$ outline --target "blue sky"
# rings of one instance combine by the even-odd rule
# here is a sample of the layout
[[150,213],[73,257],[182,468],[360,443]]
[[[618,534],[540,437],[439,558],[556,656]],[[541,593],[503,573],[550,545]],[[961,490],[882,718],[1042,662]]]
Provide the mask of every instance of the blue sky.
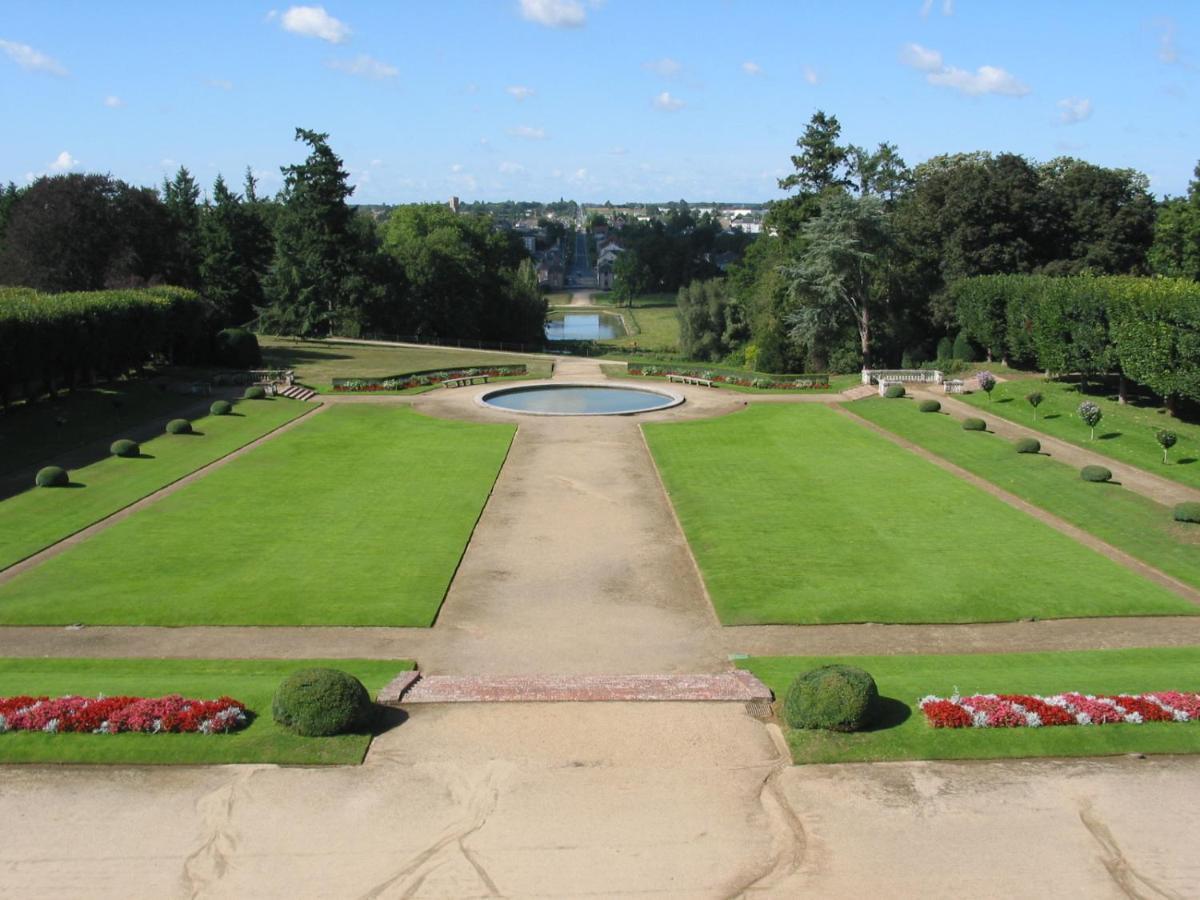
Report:
[[839,116],[847,141],[871,146],[891,140],[911,164],[941,152],[1014,150],[1041,161],[1065,154],[1146,172],[1156,193],[1183,193],[1200,151],[1200,3],[1108,0],[872,0],[815,3],[798,0],[336,0],[310,5],[233,2],[3,2],[0,18],[0,180],[22,182],[48,171],[107,171],[132,183],[153,184],[183,163],[207,186],[219,171],[237,183],[250,164],[268,192],[279,187],[279,168],[304,155],[292,138],[296,125],[325,132],[353,175],[358,202],[472,199],[765,200],[779,197],[775,179],[787,173],[795,139],[817,108]]

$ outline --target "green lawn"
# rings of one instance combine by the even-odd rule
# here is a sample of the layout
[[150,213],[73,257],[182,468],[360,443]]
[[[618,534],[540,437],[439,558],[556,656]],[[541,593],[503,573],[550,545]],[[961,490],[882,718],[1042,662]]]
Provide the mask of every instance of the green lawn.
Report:
[[808,624],[850,622],[973,622],[1039,618],[1197,613],[1200,609],[887,440],[823,405],[760,405],[717,419],[644,426],[644,431],[720,617],[725,624]]
[[[1098,388],[1082,394],[1075,383],[1041,380],[998,383],[990,401],[983,392],[964,395],[962,399],[991,415],[1002,417],[1128,464],[1137,466],[1157,475],[1200,488],[1200,424],[1182,421],[1159,412],[1160,407],[1149,397],[1136,398],[1125,406],[1116,402],[1115,393]],[[1089,438],[1089,428],[1077,417],[1076,410],[1083,400],[1091,400],[1101,407],[1104,416],[1096,429],[1096,441]],[[1160,429],[1175,431],[1179,441],[1170,452],[1170,464],[1164,465],[1155,434]],[[1024,398],[1035,389],[1045,395],[1035,422],[1032,409]]]
[[409,660],[268,660],[64,659],[0,658],[0,696],[130,695],[155,697],[173,693],[204,700],[227,695],[244,703],[254,716],[245,730],[225,735],[181,734],[130,734],[106,735],[15,732],[0,734],[0,763],[199,764],[264,763],[301,765],[360,764],[372,737],[368,733],[305,739],[275,725],[271,715],[271,701],[278,684],[293,671],[311,666],[338,668],[359,678],[373,696],[398,673],[414,667]]
[[549,377],[551,361],[503,353],[430,347],[413,348],[307,341],[291,338],[259,336],[265,366],[295,369],[297,380],[316,389],[330,387],[333,378],[375,378],[426,370],[491,365],[527,364],[531,377]]
[[1200,691],[1200,647],[1073,652],[855,657],[762,657],[738,662],[770,686],[780,701],[794,676],[822,664],[841,663],[865,668],[875,678],[884,701],[882,718],[873,730],[852,734],[786,729],[795,763],[827,763],[890,760],[1097,756],[1127,753],[1200,753],[1200,722],[980,729],[935,729],[928,726],[917,704],[922,696],[987,693],[1024,693],[1045,695],[1070,691],[1093,694],[1178,690],[1188,692]]
[[1171,509],[1117,485],[1084,483],[1075,467],[1059,463],[1047,454],[1017,454],[1009,441],[988,433],[963,432],[959,422],[948,415],[919,413],[916,401],[872,398],[848,404],[850,410],[1071,523],[1139,559],[1193,586],[1200,587],[1200,527],[1173,521]]
[[194,435],[162,435],[142,444],[141,458],[109,458],[71,472],[72,487],[60,489],[32,488],[0,502],[0,571],[243,446],[316,407],[283,397],[260,401],[237,401],[233,415],[209,416],[194,420]]
[[356,403],[334,407],[157,503],[0,586],[0,624],[265,625],[429,626],[433,621],[515,432],[513,426],[472,424],[427,418],[402,407]]
[[[829,377],[829,389],[814,390],[810,389],[764,389],[724,383],[714,383],[714,389],[725,390],[750,394],[791,394],[836,393],[849,389],[861,383],[860,375],[833,375]],[[601,368],[606,377],[641,381],[662,382],[666,380],[661,376],[633,376],[628,374],[625,363],[601,363]],[[674,362],[670,364],[702,369],[711,364],[700,361],[687,363]],[[754,372],[744,372],[749,377],[786,377]],[[660,360],[646,360],[645,365],[667,365]]]

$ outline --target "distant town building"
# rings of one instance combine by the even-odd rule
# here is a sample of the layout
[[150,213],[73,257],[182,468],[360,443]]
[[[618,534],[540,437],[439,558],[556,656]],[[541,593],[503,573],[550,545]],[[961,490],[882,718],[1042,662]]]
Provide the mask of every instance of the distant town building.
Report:
[[451,211],[456,214],[459,212],[460,206],[460,201],[458,196],[452,196],[449,201],[448,205]]

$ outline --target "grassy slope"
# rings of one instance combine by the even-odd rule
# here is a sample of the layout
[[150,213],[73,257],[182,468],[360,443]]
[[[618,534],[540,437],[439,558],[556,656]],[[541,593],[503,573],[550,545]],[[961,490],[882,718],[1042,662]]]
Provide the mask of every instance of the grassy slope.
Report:
[[[1137,466],[1157,475],[1200,488],[1200,425],[1179,420],[1158,412],[1159,407],[1147,401],[1122,405],[1110,399],[1108,393],[1080,393],[1074,384],[1042,380],[999,383],[993,391],[991,402],[983,392],[965,395],[961,399],[992,415],[1003,417],[1116,460]],[[1089,428],[1079,420],[1075,410],[1083,400],[1092,400],[1103,409],[1103,418],[1096,429],[1096,440],[1089,440]],[[1179,441],[1170,453],[1171,464],[1165,465],[1154,433],[1160,429],[1175,431]],[[1035,422],[1032,409],[1024,398],[1035,389],[1045,395]]]
[[7,624],[250,625],[358,625],[425,626],[431,624],[515,433],[511,426],[468,424],[427,418],[404,408],[357,404],[332,408],[286,434],[0,587],[0,622]]
[[0,734],[0,763],[203,764],[231,763],[320,764],[356,764],[361,762],[371,738],[367,733],[321,738],[303,738],[280,728],[272,720],[270,707],[275,688],[291,672],[311,666],[338,668],[353,674],[363,682],[372,696],[398,673],[413,668],[410,661],[338,660],[250,660],[46,659],[0,659],[0,696],[128,695],[157,696],[174,693],[205,700],[227,694],[244,703],[256,715],[246,729],[230,735],[171,734],[63,735],[17,732]]
[[916,702],[927,694],[1022,693],[1049,694],[1068,691],[1099,694],[1167,690],[1200,691],[1200,647],[1073,652],[820,658],[814,657],[753,658],[740,663],[767,683],[781,700],[795,675],[817,666],[837,662],[862,667],[872,674],[886,699],[884,718],[876,730],[854,734],[788,730],[788,739],[796,763],[822,763],[855,761],[1109,755],[1130,752],[1161,753],[1194,753],[1200,751],[1200,722],[1008,729],[934,729],[928,726]]
[[964,622],[1085,616],[1195,613],[1196,607],[914,455],[821,405],[759,406],[719,419],[643,427],[722,621],[727,624],[805,624],[841,622]]
[[195,435],[164,435],[142,444],[142,457],[130,459],[112,457],[71,472],[72,484],[79,487],[51,490],[34,488],[0,502],[0,570],[7,567],[76,532],[249,443],[315,407],[298,401],[276,398],[264,401],[238,401],[233,415],[205,417],[194,421]]

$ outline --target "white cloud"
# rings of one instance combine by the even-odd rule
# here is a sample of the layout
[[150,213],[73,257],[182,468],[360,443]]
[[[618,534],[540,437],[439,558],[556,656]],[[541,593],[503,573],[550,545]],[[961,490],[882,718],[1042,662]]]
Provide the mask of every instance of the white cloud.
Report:
[[450,166],[450,171],[457,174],[463,171],[463,165],[459,163],[455,163]]
[[682,69],[682,64],[676,60],[665,56],[664,58],[647,62],[642,67],[663,77],[672,77],[678,74]]
[[654,97],[651,104],[657,109],[664,111],[676,111],[681,109],[685,106],[685,102],[679,98],[672,96],[668,91],[664,91]]
[[113,109],[122,107],[126,105],[124,101],[120,97],[113,95],[109,95],[104,98],[103,105],[108,108],[113,108]]
[[532,96],[536,93],[534,89],[520,85],[513,85],[505,88],[506,92],[520,102]]
[[1057,106],[1059,110],[1059,123],[1064,124],[1074,124],[1090,118],[1093,112],[1093,106],[1091,100],[1087,98],[1066,98],[1058,101]]
[[546,139],[547,135],[544,128],[523,125],[509,129],[509,134],[516,137],[528,140],[542,140]]
[[941,53],[911,42],[902,49],[900,57],[902,63],[925,73],[927,82],[936,86],[949,87],[971,96],[991,94],[1019,97],[1030,93],[1030,88],[1004,69],[988,65],[979,66],[974,72],[945,64]]
[[54,59],[40,52],[28,45],[0,39],[0,50],[10,59],[20,67],[29,71],[42,72],[62,77],[69,74],[67,69]]
[[518,163],[511,161],[504,161],[499,164],[498,171],[504,174],[518,174],[525,171],[525,167]]
[[208,79],[204,82],[207,86],[216,89],[226,91],[232,91],[234,87],[233,83],[231,81],[224,79]]
[[588,176],[588,169],[580,167],[572,175],[568,177],[568,181],[579,183],[585,181]]
[[741,64],[741,68],[744,73],[748,75],[755,76],[762,74],[762,69],[760,65],[752,61],[746,61]]
[[[954,13],[954,0],[943,0],[941,6],[943,16],[952,16]],[[929,16],[932,11],[934,4],[934,0],[924,0],[919,14],[924,18]]]
[[327,63],[328,67],[353,75],[376,80],[380,80],[397,77],[400,73],[397,68],[374,58],[366,54],[360,54],[351,59],[341,60],[332,60]]
[[520,0],[520,14],[527,20],[552,28],[572,28],[583,27],[586,22],[586,13],[581,3],[576,0]]
[[79,164],[79,160],[75,159],[68,151],[64,150],[49,164],[48,169],[51,172],[65,172],[75,167]]
[[802,70],[804,79],[807,84],[815,86],[820,83],[820,77],[816,70],[812,66],[805,65]]
[[345,43],[350,38],[351,30],[346,24],[328,14],[323,6],[294,6],[287,9],[280,18],[280,25],[286,31],[303,36],[316,38],[335,44]]

